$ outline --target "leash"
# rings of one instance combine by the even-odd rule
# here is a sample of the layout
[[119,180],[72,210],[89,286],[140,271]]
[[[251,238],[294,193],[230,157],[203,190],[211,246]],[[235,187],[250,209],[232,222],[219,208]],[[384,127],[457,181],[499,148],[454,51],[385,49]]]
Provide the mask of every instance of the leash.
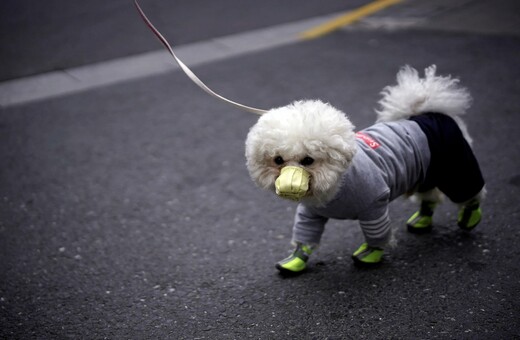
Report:
[[172,56],[178,65],[191,80],[203,90],[210,95],[218,99],[234,106],[245,111],[261,115],[269,111],[248,106],[235,102],[224,97],[216,93],[203,83],[176,55],[173,50],[171,46],[161,33],[158,31],[147,17],[139,5],[137,0],[134,0],[134,3],[141,17],[146,24],[157,37]]

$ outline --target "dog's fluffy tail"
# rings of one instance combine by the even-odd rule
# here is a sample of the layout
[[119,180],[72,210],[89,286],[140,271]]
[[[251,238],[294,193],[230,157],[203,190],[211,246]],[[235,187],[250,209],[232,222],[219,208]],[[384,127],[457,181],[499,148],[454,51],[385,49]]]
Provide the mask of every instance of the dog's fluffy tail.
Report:
[[468,133],[466,126],[460,116],[464,114],[471,104],[472,100],[471,96],[467,89],[459,85],[459,80],[450,76],[436,76],[436,66],[433,65],[425,69],[425,78],[420,78],[418,72],[413,68],[409,66],[404,67],[397,73],[397,85],[385,87],[381,93],[384,97],[379,101],[380,109],[376,111],[378,115],[377,122],[385,122],[408,118],[412,116],[428,112],[433,112],[442,113],[450,116],[456,121],[468,142],[471,143],[471,138]]

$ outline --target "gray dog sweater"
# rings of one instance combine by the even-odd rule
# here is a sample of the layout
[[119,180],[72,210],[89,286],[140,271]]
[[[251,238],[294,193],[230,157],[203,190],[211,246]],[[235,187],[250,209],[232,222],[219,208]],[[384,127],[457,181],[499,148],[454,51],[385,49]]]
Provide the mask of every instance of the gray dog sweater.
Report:
[[367,242],[372,247],[383,247],[390,239],[390,222],[388,212],[388,206],[390,202],[399,196],[416,188],[424,179],[429,165],[431,156],[427,136],[416,122],[408,120],[394,122],[379,123],[356,133],[357,152],[342,178],[341,186],[335,198],[322,207],[317,207],[301,203],[297,207],[293,229],[293,242],[299,242],[310,245],[318,245],[326,223],[329,218],[340,219],[358,220]]

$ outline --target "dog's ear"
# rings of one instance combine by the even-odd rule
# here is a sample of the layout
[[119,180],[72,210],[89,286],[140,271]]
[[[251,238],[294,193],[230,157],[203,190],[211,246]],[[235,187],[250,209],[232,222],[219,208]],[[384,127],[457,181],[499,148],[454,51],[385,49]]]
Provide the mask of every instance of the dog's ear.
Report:
[[344,155],[346,160],[349,164],[351,163],[355,155],[357,150],[357,146],[355,140],[355,138],[351,138],[353,139],[349,139],[346,143],[344,151]]
[[347,133],[347,135],[341,137],[341,141],[335,146],[330,145],[327,150],[327,154],[331,161],[338,164],[341,164],[341,167],[346,168],[352,161],[357,149],[355,139],[353,138],[353,134]]

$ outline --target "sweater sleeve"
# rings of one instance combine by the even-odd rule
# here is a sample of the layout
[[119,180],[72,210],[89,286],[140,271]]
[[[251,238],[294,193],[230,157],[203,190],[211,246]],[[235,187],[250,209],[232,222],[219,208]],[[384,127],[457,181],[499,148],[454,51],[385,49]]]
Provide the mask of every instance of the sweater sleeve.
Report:
[[299,204],[296,211],[293,229],[292,243],[298,242],[304,244],[314,246],[318,246],[320,242],[328,218],[322,216],[317,214],[303,204]]
[[365,237],[365,239],[369,246],[376,247],[384,247],[390,241],[391,235],[390,219],[388,212],[388,202],[387,197],[381,197],[380,199],[373,203],[369,210],[359,215],[359,223]]

